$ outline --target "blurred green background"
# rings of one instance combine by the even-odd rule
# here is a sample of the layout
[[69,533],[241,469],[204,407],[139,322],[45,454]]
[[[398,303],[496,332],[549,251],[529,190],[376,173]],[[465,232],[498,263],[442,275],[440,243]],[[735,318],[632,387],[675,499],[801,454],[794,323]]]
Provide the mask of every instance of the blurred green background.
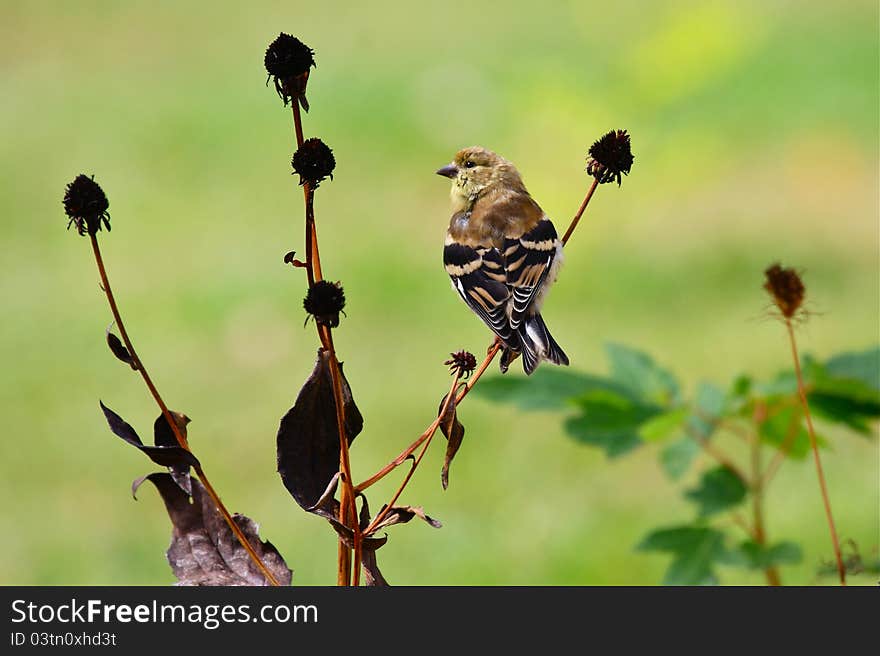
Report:
[[[315,330],[302,327],[305,275],[281,264],[284,252],[303,249],[302,195],[289,171],[293,140],[290,112],[264,83],[263,52],[280,30],[296,34],[317,51],[304,130],[333,147],[338,163],[334,180],[321,186],[316,209],[326,276],[343,281],[349,304],[336,343],[366,423],[351,456],[358,480],[379,468],[427,426],[449,381],[443,361],[452,349],[483,353],[490,335],[453,294],[440,262],[448,213],[448,182],[432,173],[464,145],[484,144],[517,163],[533,196],[563,230],[589,184],[582,167],[588,144],[612,127],[631,131],[636,161],[622,187],[602,187],[567,251],[567,263],[543,314],[577,369],[605,372],[603,344],[612,340],[645,349],[692,387],[704,379],[724,384],[740,371],[765,376],[790,364],[783,327],[767,318],[761,271],[774,259],[804,270],[813,317],[799,331],[801,349],[822,358],[878,341],[878,10],[876,2],[509,2],[491,5],[443,3],[7,2],[0,9],[0,204],[3,216],[0,345],[4,438],[0,444],[0,584],[168,584],[174,580],[163,556],[171,530],[159,497],[148,487],[132,502],[128,483],[156,467],[110,433],[98,408],[99,397],[148,437],[157,412],[140,379],[111,357],[103,338],[110,319],[87,241],[67,231],[60,202],[65,184],[80,172],[95,174],[110,198],[113,232],[100,235],[110,276],[137,349],[170,406],[191,415],[190,440],[227,505],[256,519],[294,570],[294,584],[335,583],[335,535],[324,522],[299,510],[275,474],[275,432],[315,360]],[[440,488],[443,442],[435,444],[403,498],[444,522],[439,532],[419,522],[392,530],[379,564],[392,584],[655,584],[670,558],[633,551],[649,528],[689,520],[693,511],[656,466],[656,447],[614,461],[565,437],[558,414],[529,414],[470,398],[459,413],[468,430],[445,493]],[[804,562],[781,570],[786,584],[816,583],[816,567],[832,553],[811,461],[786,464],[767,495],[769,538],[802,543]],[[868,553],[878,545],[878,442],[831,432],[825,466],[839,530]],[[763,583],[762,574],[722,569],[723,583]],[[393,475],[370,496],[377,507],[400,481]]]

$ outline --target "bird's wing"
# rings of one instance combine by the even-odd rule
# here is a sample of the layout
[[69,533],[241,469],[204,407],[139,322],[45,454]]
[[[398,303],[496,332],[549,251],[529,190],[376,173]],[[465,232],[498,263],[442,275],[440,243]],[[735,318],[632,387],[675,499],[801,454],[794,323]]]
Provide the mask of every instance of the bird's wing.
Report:
[[507,315],[507,306],[511,295],[506,282],[507,278],[502,257],[497,249],[489,247],[471,247],[457,242],[447,243],[444,249],[444,264],[455,288],[466,303],[506,345],[510,345],[514,334]]
[[511,329],[516,330],[520,326],[527,310],[542,286],[554,260],[559,242],[555,228],[549,219],[543,217],[535,227],[517,239],[506,239],[504,247],[504,255],[506,282],[512,292],[511,309],[509,321]]

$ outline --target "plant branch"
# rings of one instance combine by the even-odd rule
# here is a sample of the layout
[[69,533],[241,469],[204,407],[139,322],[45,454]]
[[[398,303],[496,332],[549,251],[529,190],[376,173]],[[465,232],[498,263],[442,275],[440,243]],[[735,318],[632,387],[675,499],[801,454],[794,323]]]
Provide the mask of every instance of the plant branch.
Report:
[[[180,447],[191,453],[188,442],[170,413],[141,360],[137,355],[118,309],[95,234],[90,234],[92,248],[106,298],[123,341],[144,381],[172,431]],[[281,585],[256,552],[231,515],[210,483],[201,466],[193,466],[196,474],[229,527],[249,556],[271,585],[276,586]]]
[[[352,529],[354,536],[354,585],[358,585],[360,576],[361,546],[361,536],[357,518],[356,500],[352,480],[348,441],[345,429],[344,401],[342,393],[341,373],[330,328],[316,321],[317,333],[323,347],[329,354],[331,376],[340,446],[340,462],[339,467],[343,480],[340,489],[340,500],[339,521]],[[306,265],[309,288],[323,279],[319,251],[314,210],[314,186],[306,181],[303,185],[305,205],[305,227]],[[340,538],[338,550],[337,584],[346,586],[352,583],[351,551]],[[302,147],[304,138],[299,104],[295,98],[292,103],[292,111],[297,147]]]
[[736,475],[747,485],[751,485],[749,477],[731,458],[709,440],[701,435],[694,429],[690,426],[686,426],[686,430],[690,436],[694,439],[703,450],[720,464],[732,471]]
[[[754,541],[762,547],[766,544],[766,532],[764,524],[763,510],[764,490],[762,483],[761,463],[762,447],[757,431],[752,437],[750,447],[751,477],[752,478],[751,489],[754,533]],[[769,566],[764,570],[768,585],[773,586],[778,586],[782,585],[777,566]]]
[[585,197],[562,239],[562,244],[566,245],[577,226],[599,183],[599,177],[594,177],[593,181],[587,192]]
[[[424,445],[419,455],[415,460],[409,471],[388,504],[377,515],[370,523],[368,527],[364,531],[365,534],[370,534],[375,528],[389,513],[407,485],[426,452],[435,433],[440,424],[446,416],[450,403],[455,403],[457,407],[457,401],[453,401],[456,397],[457,388],[461,375],[461,371],[456,371],[450,390],[445,398],[438,417],[438,420],[432,424],[433,428],[423,441]],[[403,458],[405,459],[410,456],[412,452]]]
[[813,454],[819,482],[820,489],[831,536],[841,585],[846,586],[846,570],[842,557],[840,546],[833,516],[813,425],[802,374],[792,322],[789,317],[785,317],[785,322],[788,334],[798,385],[798,392],[805,415],[811,447]]

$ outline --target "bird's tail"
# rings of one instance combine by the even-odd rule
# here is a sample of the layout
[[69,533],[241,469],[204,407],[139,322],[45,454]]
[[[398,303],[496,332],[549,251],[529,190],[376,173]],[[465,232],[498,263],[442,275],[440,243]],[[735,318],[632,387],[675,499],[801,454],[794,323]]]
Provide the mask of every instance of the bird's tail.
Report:
[[521,353],[523,360],[523,367],[526,374],[530,375],[542,361],[546,360],[558,365],[569,365],[569,359],[550,333],[540,314],[536,314],[526,318],[517,331],[521,345],[521,349],[515,350],[505,347],[500,364],[502,372],[506,372],[510,364]]

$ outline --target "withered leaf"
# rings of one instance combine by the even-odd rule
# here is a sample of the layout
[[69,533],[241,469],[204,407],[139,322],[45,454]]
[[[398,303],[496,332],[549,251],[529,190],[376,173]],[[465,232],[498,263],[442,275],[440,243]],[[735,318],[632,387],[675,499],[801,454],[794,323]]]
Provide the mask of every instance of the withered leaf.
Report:
[[[277,436],[277,459],[278,471],[286,488],[302,508],[314,512],[317,502],[321,499],[339,468],[340,448],[331,374],[329,353],[319,348],[315,367],[300,391],[294,405],[281,420]],[[340,363],[341,382],[345,420],[345,433],[350,444],[361,431],[363,426],[363,419],[353,399],[350,387],[345,377]]]
[[384,518],[379,522],[371,533],[371,535],[383,528],[398,524],[408,523],[412,518],[417,516],[433,527],[438,528],[442,528],[442,523],[426,515],[422,507],[418,506],[394,506]]
[[111,324],[106,331],[106,339],[109,347],[114,356],[121,361],[129,365],[133,370],[137,370],[138,367],[129,351],[118,337],[110,331]]
[[378,567],[376,555],[376,551],[364,549],[362,553],[362,570],[364,574],[364,581],[367,586],[380,587],[387,587],[389,584],[382,574]]
[[[192,480],[192,502],[167,473],[154,473],[133,482],[133,495],[144,480],[150,480],[156,487],[162,497],[173,526],[171,543],[167,551],[167,559],[180,586],[266,586],[269,582],[251,559],[215,506],[212,500],[198,480]],[[260,540],[256,523],[245,515],[235,514],[233,518],[265,565],[281,585],[289,585],[293,574],[275,547],[269,542]]]
[[[163,412],[154,422],[154,444],[158,447],[175,447],[179,446],[176,436]],[[181,463],[169,467],[169,472],[174,480],[188,496],[192,494],[190,482],[189,465]],[[175,411],[168,411],[184,438],[187,438],[187,426],[190,422],[190,418],[186,415]]]
[[101,402],[99,402],[109,426],[113,433],[141,451],[157,464],[172,468],[187,468],[191,466],[199,466],[199,461],[192,453],[176,445],[176,440],[174,446],[158,444],[154,446],[144,445],[134,428]]
[[[441,419],[440,428],[447,440],[447,447],[443,467],[441,473],[441,482],[444,490],[448,488],[448,481],[450,464],[460,447],[464,437],[465,429],[457,417],[457,405],[451,402],[446,409],[446,412]],[[444,396],[439,407],[438,413],[443,412],[443,406],[446,401],[446,396]]]

